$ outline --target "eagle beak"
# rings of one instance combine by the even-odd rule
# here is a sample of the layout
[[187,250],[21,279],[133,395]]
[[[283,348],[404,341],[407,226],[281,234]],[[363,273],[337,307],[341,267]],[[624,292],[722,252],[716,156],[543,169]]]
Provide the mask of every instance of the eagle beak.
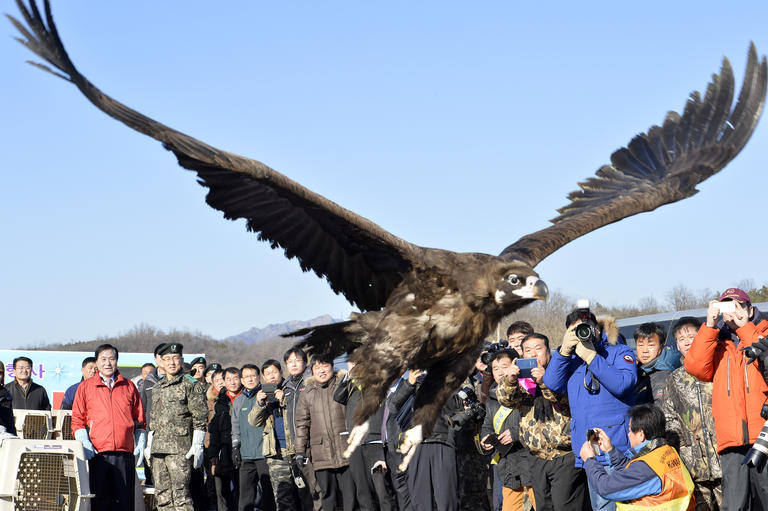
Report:
[[536,299],[547,301],[549,296],[547,285],[537,277],[530,276],[526,280],[526,286],[523,288],[512,292],[515,294],[523,298]]

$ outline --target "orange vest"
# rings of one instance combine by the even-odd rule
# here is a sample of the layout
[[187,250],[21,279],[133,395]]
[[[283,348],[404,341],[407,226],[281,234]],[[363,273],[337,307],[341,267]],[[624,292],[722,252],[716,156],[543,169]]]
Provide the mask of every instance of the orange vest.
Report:
[[661,480],[662,486],[661,493],[645,496],[625,503],[621,502],[616,503],[616,510],[638,510],[647,511],[655,509],[669,511],[693,511],[695,507],[695,500],[693,496],[694,485],[690,475],[674,448],[667,445],[663,445],[644,455],[630,461],[627,466],[638,461],[644,461]]

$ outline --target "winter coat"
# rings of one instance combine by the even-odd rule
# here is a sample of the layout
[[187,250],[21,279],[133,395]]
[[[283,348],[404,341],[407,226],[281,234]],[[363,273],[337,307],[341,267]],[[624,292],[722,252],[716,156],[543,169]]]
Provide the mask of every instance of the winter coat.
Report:
[[304,376],[302,375],[297,378],[293,377],[287,378],[283,387],[285,408],[284,418],[290,432],[291,438],[295,439],[295,422],[294,418],[296,405],[300,394],[300,389],[302,389],[304,384]]
[[[432,431],[423,441],[423,443],[441,443],[456,448],[456,433],[453,428],[449,425],[447,418],[459,412],[463,411],[463,405],[457,394],[449,398],[444,406],[441,414],[435,422]],[[415,393],[420,384],[420,381],[413,385],[406,379],[402,379],[396,391],[391,397],[393,402],[397,402],[397,414],[401,415],[406,411],[405,407],[412,409],[413,400],[411,398]],[[407,430],[410,426],[410,422],[402,429]]]
[[0,426],[4,427],[7,432],[15,435],[17,432],[15,425],[15,421],[13,413],[12,402],[12,396],[6,387],[0,384]]
[[342,455],[346,447],[348,438],[345,422],[345,411],[343,406],[334,400],[333,396],[345,372],[339,371],[323,384],[317,383],[314,377],[307,378],[303,389],[300,393],[295,412],[295,423],[296,429],[295,446],[296,454],[305,455],[309,454],[315,470],[338,468],[348,466],[349,461]]
[[712,408],[714,417],[718,452],[730,447],[744,446],[753,444],[766,420],[760,416],[760,411],[768,393],[768,388],[756,361],[748,363],[745,355],[740,349],[750,345],[758,340],[758,337],[768,336],[768,321],[763,320],[756,324],[753,320],[737,330],[735,334],[740,342],[736,345],[730,332],[725,329],[711,328],[704,323],[700,328],[684,360],[685,370],[700,380],[706,382],[713,382]]
[[231,417],[232,439],[233,446],[239,446],[242,459],[247,460],[263,459],[263,428],[250,425],[248,421],[249,414],[257,405],[256,395],[260,389],[260,386],[249,391],[245,388],[236,396],[232,402],[231,411],[232,409]]
[[[263,430],[263,439],[262,452],[265,457],[279,458],[283,459],[294,454],[295,450],[288,422],[285,417],[285,393],[282,401],[261,405],[257,402],[248,414],[248,422],[250,425]],[[285,448],[281,448],[277,437],[276,426],[278,422],[282,424],[286,444]],[[276,416],[282,416],[283,421],[276,421]]]
[[[498,435],[509,429],[512,439],[512,444],[501,445],[495,450],[493,458],[496,462],[496,473],[504,487],[515,489],[525,486],[531,486],[532,482],[528,465],[529,451],[520,443],[520,424],[521,414],[519,409],[513,408],[501,424]],[[496,387],[492,387],[485,405],[487,411],[480,432],[480,440],[494,432],[494,418],[501,408],[501,403],[497,400]]]
[[81,429],[88,429],[90,439],[95,449],[99,452],[119,451],[132,453],[134,449],[134,429],[145,429],[145,415],[138,391],[132,382],[116,371],[112,390],[105,384],[98,373],[80,384],[77,390],[73,404],[71,425],[73,433]]
[[[579,455],[580,449],[586,439],[586,430],[596,427],[604,429],[609,436],[613,445],[622,452],[630,447],[628,439],[628,412],[634,404],[634,392],[637,379],[637,372],[634,353],[628,346],[618,343],[618,336],[615,323],[608,320],[604,326],[602,339],[595,344],[596,355],[589,366],[575,354],[565,358],[556,349],[543,377],[543,384],[555,393],[568,395],[571,411],[571,442],[575,457],[575,467],[583,467],[583,462]],[[599,384],[599,389],[591,391],[586,388],[585,383],[590,381],[588,371]],[[600,456],[598,461],[604,464],[608,463],[606,456]]]
[[[510,381],[505,375],[496,391],[496,397],[501,405],[519,410],[521,415],[519,436],[522,444],[530,450],[533,455],[543,459],[549,460],[569,454],[571,450],[570,425],[571,419],[567,396],[555,393],[543,385],[537,385],[535,396],[531,394],[515,381]],[[536,419],[534,407],[537,397],[543,398],[551,411],[552,415],[551,419],[545,420]]]
[[638,363],[637,370],[637,382],[635,388],[635,404],[647,404],[660,403],[663,395],[665,381],[671,372],[680,366],[680,355],[678,351],[665,347],[659,356],[645,364]]
[[666,430],[678,437],[671,442],[679,441],[679,453],[695,482],[712,482],[722,477],[720,461],[717,451],[714,420],[712,412],[712,383],[700,381],[686,371],[683,366],[672,372],[666,381],[661,406],[666,418]]
[[152,390],[154,386],[160,379],[164,377],[164,374],[160,375],[155,367],[145,378],[140,393],[142,404],[144,408],[147,421],[147,430],[149,431],[151,428],[150,420],[152,403]]
[[[354,414],[362,396],[361,389],[355,380],[346,375],[338,386],[333,399],[345,407],[345,420],[347,431],[351,432],[354,427]],[[369,419],[369,432],[363,440],[362,444],[377,442],[381,442],[381,428],[384,409],[382,405]]]
[[40,385],[34,382],[30,381],[26,391],[20,386],[15,379],[5,386],[12,396],[12,405],[13,409],[31,410],[51,410],[51,405],[46,390]]
[[216,467],[216,475],[219,476],[232,472],[235,468],[232,458],[232,438],[230,410],[231,403],[227,393],[226,388],[222,388],[219,394],[215,396],[215,390],[210,387],[207,397],[216,396],[213,404],[213,415],[208,424],[208,429],[209,439],[205,454],[206,459],[210,460],[212,466]]

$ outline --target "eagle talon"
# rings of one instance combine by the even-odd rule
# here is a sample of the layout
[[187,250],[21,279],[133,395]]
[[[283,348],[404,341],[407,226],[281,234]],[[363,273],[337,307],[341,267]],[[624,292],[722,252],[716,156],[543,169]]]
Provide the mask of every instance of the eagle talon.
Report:
[[418,446],[423,440],[423,425],[418,425],[407,430],[404,436],[402,444],[398,450],[404,455],[402,462],[398,468],[402,473],[406,470],[415,453]]
[[348,441],[348,446],[343,454],[344,458],[349,458],[357,447],[359,446],[367,435],[370,427],[369,420],[366,420],[364,423],[354,427],[350,433]]

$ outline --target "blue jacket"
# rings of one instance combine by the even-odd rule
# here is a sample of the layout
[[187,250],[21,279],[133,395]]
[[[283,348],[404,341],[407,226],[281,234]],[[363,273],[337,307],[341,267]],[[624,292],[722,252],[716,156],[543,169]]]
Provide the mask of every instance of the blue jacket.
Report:
[[[543,384],[556,393],[567,393],[572,416],[571,423],[571,440],[574,453],[576,467],[583,467],[583,462],[579,456],[580,448],[586,440],[586,430],[596,427],[604,429],[609,436],[614,447],[623,452],[629,449],[627,412],[634,404],[634,394],[637,377],[637,371],[634,354],[631,348],[622,344],[610,344],[604,334],[602,340],[595,346],[597,354],[588,369],[599,383],[599,389],[594,394],[586,389],[585,382],[587,364],[579,357],[574,354],[569,357],[562,356],[558,351],[554,351],[543,378]],[[597,460],[606,465],[610,463],[604,455]]]
[[592,458],[587,460],[585,467],[589,483],[596,492],[604,498],[611,501],[629,501],[651,495],[658,495],[662,490],[662,482],[656,473],[642,460],[627,467],[630,460],[637,456],[638,452],[650,442],[646,441],[622,454],[616,447],[610,451],[610,463],[614,470],[610,474]]

